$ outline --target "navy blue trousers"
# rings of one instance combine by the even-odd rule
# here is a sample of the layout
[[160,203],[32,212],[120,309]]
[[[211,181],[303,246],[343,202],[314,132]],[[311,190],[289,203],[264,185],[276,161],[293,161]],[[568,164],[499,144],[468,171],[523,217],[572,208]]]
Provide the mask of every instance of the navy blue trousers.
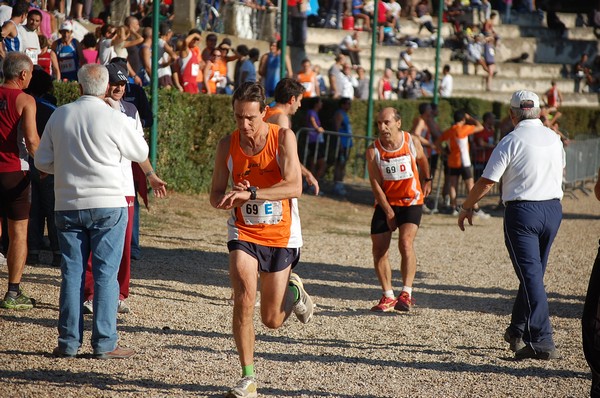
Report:
[[544,285],[544,275],[551,246],[559,228],[562,218],[562,207],[559,200],[548,200],[546,201],[519,201],[507,203],[505,211],[504,224],[505,243],[520,284],[513,308],[511,322],[509,329],[512,336],[522,336],[523,340],[535,350],[547,351],[555,348],[549,316],[548,303]]

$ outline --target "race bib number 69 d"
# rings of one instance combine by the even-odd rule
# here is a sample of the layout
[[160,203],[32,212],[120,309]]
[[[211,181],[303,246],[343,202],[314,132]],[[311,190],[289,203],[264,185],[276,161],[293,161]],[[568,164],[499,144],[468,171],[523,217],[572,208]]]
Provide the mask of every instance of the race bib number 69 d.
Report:
[[282,201],[249,200],[241,206],[241,210],[245,224],[247,225],[270,224],[278,224],[282,219],[283,210],[282,209]]
[[407,155],[395,158],[389,159],[386,161],[381,161],[380,166],[382,174],[384,180],[391,181],[397,181],[412,178],[414,175],[412,167],[411,157]]

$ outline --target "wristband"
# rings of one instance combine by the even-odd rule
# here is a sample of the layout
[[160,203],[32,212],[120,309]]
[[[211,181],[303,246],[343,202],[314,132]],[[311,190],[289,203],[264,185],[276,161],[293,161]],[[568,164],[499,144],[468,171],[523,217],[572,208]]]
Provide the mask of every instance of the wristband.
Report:
[[154,170],[151,170],[145,173],[146,178],[147,177],[152,176],[150,175],[154,174]]
[[431,178],[425,178],[424,181],[427,182],[433,181],[433,178],[429,177]]

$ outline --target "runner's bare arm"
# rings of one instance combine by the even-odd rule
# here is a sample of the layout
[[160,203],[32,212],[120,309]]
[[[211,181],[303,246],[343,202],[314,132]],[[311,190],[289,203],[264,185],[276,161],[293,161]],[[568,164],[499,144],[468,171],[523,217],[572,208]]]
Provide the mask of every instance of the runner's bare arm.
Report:
[[303,176],[308,184],[308,185],[314,187],[314,194],[318,196],[319,194],[320,189],[318,180],[316,178],[304,165],[300,164],[302,177]]
[[61,81],[61,75],[57,57],[55,52],[49,50],[50,52],[51,65],[52,71],[57,81]]

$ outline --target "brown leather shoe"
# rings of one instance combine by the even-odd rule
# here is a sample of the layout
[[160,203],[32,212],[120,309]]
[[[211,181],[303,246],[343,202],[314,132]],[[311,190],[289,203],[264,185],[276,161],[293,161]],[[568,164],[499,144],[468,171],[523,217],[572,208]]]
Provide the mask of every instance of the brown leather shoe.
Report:
[[135,354],[134,350],[130,348],[122,348],[118,346],[112,351],[105,353],[94,354],[95,359],[125,359],[129,358]]

